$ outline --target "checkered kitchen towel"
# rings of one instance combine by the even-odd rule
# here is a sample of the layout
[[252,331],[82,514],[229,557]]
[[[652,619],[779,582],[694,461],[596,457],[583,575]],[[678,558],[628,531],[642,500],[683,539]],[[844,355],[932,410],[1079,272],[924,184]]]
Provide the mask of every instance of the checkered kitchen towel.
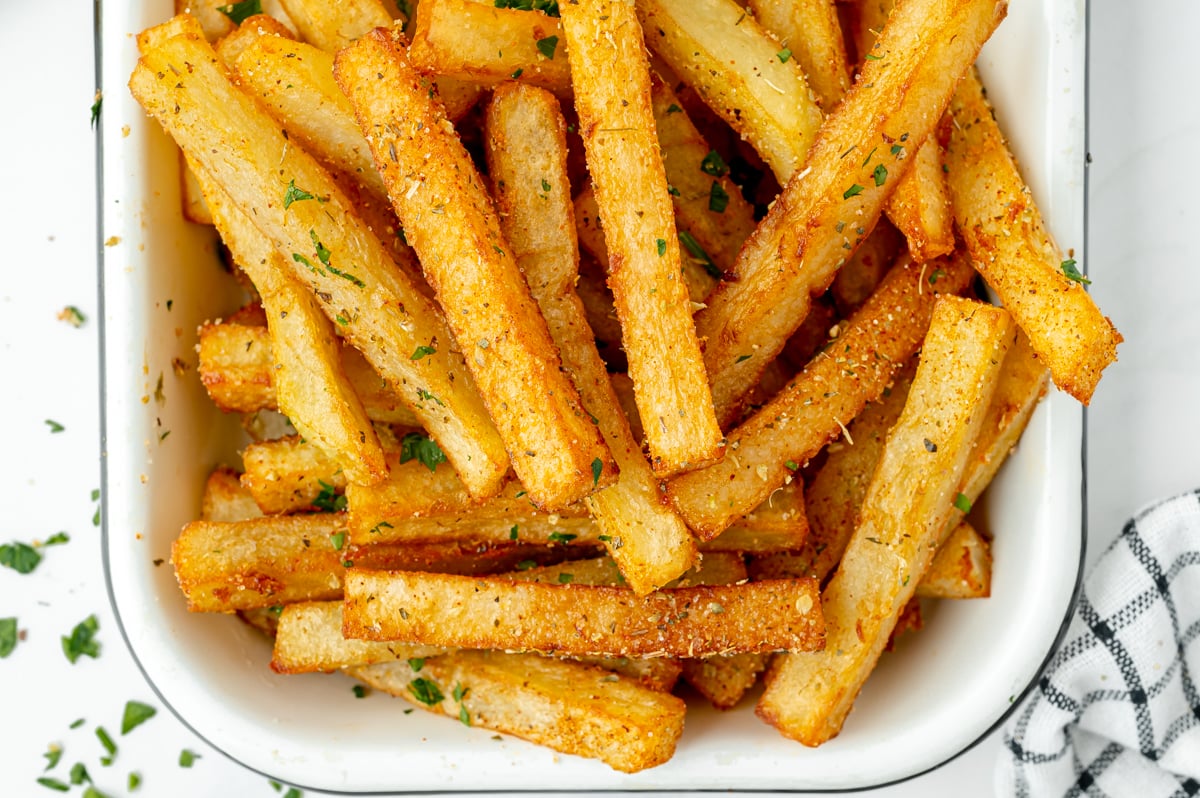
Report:
[[1135,516],[1089,574],[1075,615],[1063,643],[1037,687],[1005,729],[1005,748],[996,773],[996,795],[1041,798],[1064,796],[1162,798],[1200,795],[1200,490],[1152,505]]

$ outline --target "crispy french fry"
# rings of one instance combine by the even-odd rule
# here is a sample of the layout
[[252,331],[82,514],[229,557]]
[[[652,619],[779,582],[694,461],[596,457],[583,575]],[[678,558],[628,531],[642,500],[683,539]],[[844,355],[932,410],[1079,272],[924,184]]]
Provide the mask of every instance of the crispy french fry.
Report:
[[[175,15],[187,15],[195,17],[208,41],[215,42],[227,35],[236,27],[231,16],[227,13],[236,2],[231,3],[224,0],[175,0]],[[295,26],[282,7],[281,0],[262,0],[259,4],[263,14],[268,15],[283,25],[292,35],[296,34]]]
[[327,52],[334,53],[348,46],[354,41],[377,27],[390,27],[393,23],[392,16],[380,0],[340,0],[336,3],[330,3],[325,0],[280,0],[304,40]]
[[182,213],[185,219],[198,224],[213,225],[213,220],[199,185],[187,164],[181,151],[180,156]]
[[651,464],[656,474],[665,476],[706,463],[722,455],[720,430],[714,417],[687,291],[682,280],[679,246],[651,109],[649,72],[639,26],[631,4],[617,0],[583,0],[577,4],[562,5],[564,35],[568,43],[577,112],[608,250],[609,285],[613,293],[638,406],[644,421]]
[[[312,287],[326,315],[339,323],[342,333],[406,399],[475,495],[488,495],[499,487],[507,472],[508,458],[460,355],[450,350],[450,334],[442,314],[395,265],[379,241],[355,215],[347,199],[313,158],[287,139],[281,127],[264,113],[254,100],[235,88],[211,49],[197,32],[174,36],[144,52],[129,83],[135,96],[196,162],[202,164],[216,182],[241,208],[255,207],[254,223],[272,239],[295,273]],[[315,198],[285,204],[290,184]],[[438,396],[439,406],[417,405],[423,394]],[[429,348],[437,350],[435,355],[413,359]]]
[[341,366],[338,338],[315,297],[297,280],[272,243],[213,180],[204,166],[190,161],[191,170],[201,186],[221,237],[257,290],[264,310],[274,359],[272,379],[279,408],[301,434],[330,455],[348,478],[363,484],[378,484],[386,475],[383,451],[362,403]]
[[859,523],[839,569],[821,598],[829,626],[828,648],[820,652],[787,655],[775,659],[768,673],[766,690],[755,711],[784,734],[807,745],[818,745],[836,735],[928,566],[946,524],[972,448],[985,416],[977,408],[988,405],[1015,328],[1006,310],[954,297],[940,297],[922,349],[920,363],[902,416],[890,433],[864,503]]
[[246,19],[235,29],[217,41],[214,46],[218,55],[229,69],[233,69],[240,54],[260,37],[277,37],[290,40],[294,36],[287,26],[270,16],[263,14],[257,14]]
[[814,649],[824,644],[817,588],[812,580],[761,582],[743,585],[668,589],[637,598],[629,589],[594,586],[524,583],[498,578],[481,579],[397,571],[381,572],[353,569],[347,573],[342,631],[348,636],[374,640],[401,639],[435,645],[539,651],[558,654],[624,656],[703,656],[720,653]]
[[564,94],[570,92],[570,72],[559,20],[537,11],[523,11],[465,0],[426,0],[419,5],[409,53],[411,62],[417,69],[433,74],[490,85],[506,81],[517,80]]
[[[199,371],[202,382],[218,407],[228,412],[250,412],[278,409],[273,369],[274,355],[266,327],[226,322],[201,326],[199,349]],[[368,416],[372,421],[416,427],[421,423],[383,378],[371,367],[357,350],[343,346],[338,348],[342,366],[355,392],[362,400]]]
[[600,357],[582,305],[574,289],[578,259],[566,162],[565,124],[554,96],[542,90],[513,84],[499,87],[488,108],[486,146],[489,168],[505,235],[547,322],[553,340],[586,408],[603,434],[620,470],[617,483],[584,499],[612,555],[634,591],[642,595],[676,578],[694,563],[696,544],[680,518],[659,501],[657,482],[629,426]]
[[278,621],[270,668],[279,673],[330,672],[348,666],[365,666],[383,662],[420,659],[447,653],[446,649],[430,646],[407,645],[396,643],[379,643],[344,638],[341,633],[342,617],[342,604],[336,601],[314,601],[290,604],[284,607]]
[[601,435],[584,412],[577,391],[561,368],[554,343],[499,227],[499,221],[470,158],[404,53],[402,33],[397,30],[371,32],[336,57],[335,76],[354,106],[397,213],[445,312],[447,319],[511,456],[513,467],[535,503],[546,508],[562,507],[614,481],[617,468]]
[[915,352],[927,328],[936,297],[941,293],[956,293],[965,290],[974,274],[966,258],[938,261],[936,284],[929,284],[934,271],[905,261],[895,264],[878,291],[841,327],[841,331],[782,392],[728,435],[729,455],[720,463],[674,478],[668,485],[668,496],[700,539],[711,539],[736,518],[760,504],[829,441],[837,437],[867,403],[877,398],[891,381],[895,370]]
[[901,249],[902,237],[893,224],[881,218],[870,234],[855,251],[851,257],[839,270],[829,290],[843,318],[849,316],[864,302],[880,283]]
[[833,0],[749,0],[748,6],[761,26],[776,38],[783,49],[776,56],[783,61],[794,57],[807,78],[807,82],[826,112],[831,112],[851,85],[845,42]]
[[1005,0],[914,0],[897,7],[879,41],[880,60],[868,60],[859,80],[826,121],[805,167],[804,178],[791,181],[739,255],[733,271],[736,279],[722,282],[707,301],[708,307],[696,315],[697,333],[706,340],[705,359],[718,416],[724,423],[736,417],[739,403],[808,312],[810,297],[827,289],[838,269],[872,228],[894,186],[913,161],[902,155],[926,140],[951,95],[958,77],[970,67],[981,45],[1005,14]]
[[958,523],[949,536],[940,546],[916,589],[916,596],[923,598],[953,599],[986,598],[991,592],[992,561],[989,543],[965,520]]
[[275,440],[253,443],[243,450],[242,457],[245,470],[240,482],[252,496],[257,507],[267,514],[278,514],[311,508],[316,500],[330,505],[320,509],[332,510],[334,504],[345,489],[347,478],[335,461],[320,448],[311,444],[298,435]]
[[1024,184],[974,72],[963,80],[950,107],[954,122],[945,153],[954,217],[977,268],[1028,336],[1036,353],[1048,366],[1056,386],[1087,405],[1104,368],[1116,360],[1116,347],[1123,339],[1109,319],[1103,316],[1085,289],[1074,260],[1065,260],[1048,232],[1028,187]]
[[407,663],[400,662],[350,669],[350,674],[375,688],[403,698],[424,709],[440,713],[473,726],[508,733],[564,753],[600,759],[618,771],[634,772],[661,764],[671,757],[683,728],[685,705],[681,699],[586,665],[529,655],[494,652],[460,651],[427,660],[419,673]]
[[[839,320],[850,315],[840,315],[828,295],[814,299],[805,320],[787,341],[779,359],[795,374],[806,364],[837,334]],[[892,265],[893,259],[886,265]]]
[[782,185],[800,171],[822,121],[821,109],[810,93],[800,66],[795,60],[779,58],[780,45],[733,0],[637,0],[638,14],[647,33],[647,44],[670,65],[674,73],[698,91],[708,105],[747,140],[770,167]]
[[246,520],[262,516],[262,512],[249,493],[242,487],[238,473],[229,467],[219,467],[212,472],[206,481],[202,502],[201,520],[221,522]]
[[768,656],[760,653],[745,653],[741,654],[720,655],[699,659],[684,659],[682,677],[718,710],[726,711],[734,708],[757,681],[759,676],[766,668]]

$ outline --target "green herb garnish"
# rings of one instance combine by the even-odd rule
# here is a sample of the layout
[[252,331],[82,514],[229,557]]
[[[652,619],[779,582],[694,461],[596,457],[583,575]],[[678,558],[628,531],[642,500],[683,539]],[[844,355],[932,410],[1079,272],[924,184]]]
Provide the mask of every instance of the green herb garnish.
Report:
[[556,49],[558,42],[558,36],[550,36],[536,41],[536,46],[539,52],[548,59],[553,59],[555,54]]
[[416,459],[431,471],[435,471],[438,464],[446,462],[446,456],[435,441],[419,433],[411,432],[405,435],[401,442],[400,464]]
[[859,195],[864,190],[863,186],[855,183],[843,193],[843,199],[847,199]]
[[603,469],[603,464],[600,458],[596,458],[591,462],[591,467],[593,479],[593,486],[596,487],[597,485]]
[[786,63],[790,59],[792,55],[792,51],[788,48],[784,48],[776,54],[779,59],[781,63]]
[[718,213],[723,213],[728,205],[729,199],[729,195],[723,188],[718,181],[714,180],[710,189],[709,206],[709,210]]
[[10,568],[22,574],[27,574],[33,571],[41,561],[42,556],[34,547],[22,542],[0,545],[0,565]]
[[954,507],[964,513],[969,513],[972,507],[972,502],[964,493],[958,493],[953,503]]
[[295,202],[314,199],[314,195],[304,190],[297,187],[293,178],[289,183],[284,198],[284,208],[287,209]]
[[439,704],[444,700],[444,696],[436,684],[430,680],[422,677],[416,679],[409,683],[408,689],[418,701],[428,706],[435,706]]
[[63,636],[61,640],[64,654],[70,663],[74,664],[80,656],[88,656],[94,659],[98,656],[100,648],[99,643],[93,638],[98,629],[98,622],[95,615],[90,615],[89,617],[75,626],[69,636]]
[[719,153],[715,150],[710,150],[702,160],[700,167],[703,172],[714,177],[721,177],[728,173],[728,167]]
[[1060,266],[1061,270],[1066,277],[1071,280],[1086,285],[1090,285],[1092,281],[1078,271],[1075,259],[1067,259],[1062,262]]
[[550,543],[569,543],[578,537],[576,534],[553,532],[547,537]]
[[262,13],[262,9],[260,0],[242,0],[242,2],[233,3],[217,7],[218,11],[223,14],[232,21],[234,25],[239,25],[248,18]]
[[155,707],[137,701],[131,700],[126,703],[123,714],[121,728],[121,734],[126,735],[135,728],[156,715],[157,711]]

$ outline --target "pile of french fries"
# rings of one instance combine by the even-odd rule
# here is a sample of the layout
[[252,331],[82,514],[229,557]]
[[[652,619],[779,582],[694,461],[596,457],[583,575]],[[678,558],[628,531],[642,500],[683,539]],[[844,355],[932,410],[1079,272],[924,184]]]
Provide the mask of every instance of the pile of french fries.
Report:
[[[1050,381],[1086,404],[1121,338],[1085,292],[1083,276],[1052,242],[982,93],[972,62],[1005,13],[1005,0],[907,0],[839,5],[830,0],[498,0],[343,1],[179,0],[177,17],[141,33],[131,92],[181,148],[185,216],[215,226],[250,297],[243,310],[199,330],[199,376],[220,409],[242,414],[251,437],[239,470],[217,468],[206,485],[202,517],[182,529],[171,558],[191,611],[238,613],[275,637],[271,667],[281,673],[340,672],[457,722],[507,733],[632,772],[666,762],[682,733],[686,703],[672,692],[680,677],[721,710],[735,706],[765,673],[756,713],[786,736],[815,746],[837,735],[866,677],[899,630],[920,627],[918,599],[979,598],[990,592],[989,540],[963,519],[1017,440]],[[980,275],[1007,309],[976,299]]]

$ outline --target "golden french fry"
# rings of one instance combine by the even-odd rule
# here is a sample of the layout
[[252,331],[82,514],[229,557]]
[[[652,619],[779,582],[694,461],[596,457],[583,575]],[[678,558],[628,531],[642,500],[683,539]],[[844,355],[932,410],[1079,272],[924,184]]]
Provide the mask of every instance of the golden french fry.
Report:
[[235,29],[216,42],[214,47],[218,55],[229,69],[233,69],[240,54],[260,37],[277,37],[291,40],[293,35],[289,28],[274,18],[264,14],[257,14],[246,19]]
[[246,520],[264,515],[251,495],[242,487],[238,473],[234,470],[227,467],[219,467],[212,472],[206,481],[202,502],[201,520],[221,522]]
[[848,317],[866,300],[879,284],[900,251],[903,237],[887,219],[880,219],[868,237],[859,246],[851,257],[839,270],[831,286],[830,291],[843,317]]
[[651,108],[649,69],[639,26],[632,6],[619,0],[586,0],[561,6],[564,34],[568,43],[576,106],[608,251],[609,285],[612,289],[638,405],[645,428],[651,463],[655,473],[663,477],[710,461],[722,455],[720,429],[716,423],[686,289],[681,278],[680,250]]
[[756,712],[785,735],[808,745],[818,745],[836,735],[928,566],[948,520],[973,444],[985,416],[977,408],[988,405],[1015,328],[1007,311],[970,300],[944,296],[938,299],[905,409],[889,436],[863,506],[859,523],[836,574],[821,597],[829,628],[828,646],[821,652],[791,654],[776,658],[767,674],[766,688]]
[[402,34],[395,30],[370,33],[336,57],[335,76],[354,106],[396,210],[449,323],[511,456],[513,467],[535,503],[548,509],[564,506],[615,480],[616,466],[601,435],[582,408],[579,395],[561,368],[552,338],[498,224],[499,220],[470,158],[405,54]]
[[[475,495],[488,495],[502,485],[508,466],[507,455],[460,355],[450,350],[450,332],[440,311],[401,273],[376,237],[363,224],[327,173],[304,150],[289,142],[280,126],[266,115],[253,99],[235,88],[209,46],[197,32],[174,36],[144,52],[129,83],[135,96],[185,150],[241,208],[255,207],[254,224],[274,241],[295,274],[307,282],[321,301],[323,313],[338,323],[342,333],[406,399]],[[287,202],[292,186],[312,198]],[[438,406],[417,405],[424,395],[438,396]],[[419,356],[433,348],[433,356]]]
[[668,483],[667,495],[693,531],[702,539],[711,539],[738,517],[758,505],[831,440],[836,438],[869,401],[876,399],[889,384],[896,369],[914,353],[926,331],[937,295],[964,291],[975,274],[964,257],[937,262],[937,268],[912,264],[905,259],[893,266],[879,289],[842,328],[840,332],[783,391],[728,435],[728,457],[715,465],[676,477]]
[[570,92],[570,73],[560,21],[540,12],[502,8],[469,0],[425,0],[418,6],[409,54],[413,66],[428,73],[489,85],[512,80],[517,80],[564,94]]
[[543,90],[514,84],[498,87],[488,108],[485,147],[505,235],[547,322],[551,336],[586,408],[606,440],[620,471],[615,484],[584,499],[620,569],[637,594],[644,594],[673,580],[691,566],[696,556],[695,543],[679,516],[659,501],[656,480],[623,413],[587,322],[584,309],[574,289],[578,259],[566,162],[565,124],[554,97]]
[[323,313],[317,299],[296,279],[269,239],[215,182],[200,163],[189,163],[203,191],[221,238],[256,288],[265,313],[274,361],[272,378],[280,411],[287,415],[294,427],[317,447],[327,452],[348,478],[363,484],[376,484],[386,476],[383,451],[361,401],[341,366],[340,347],[332,323]]
[[833,109],[851,85],[851,81],[844,38],[833,0],[750,0],[748,5],[763,28],[777,39],[782,48],[776,55],[782,61],[795,59],[807,78],[808,84],[827,113]]
[[958,77],[969,68],[982,44],[1004,15],[1005,0],[915,0],[898,6],[878,42],[879,60],[868,60],[858,82],[823,125],[801,178],[790,182],[740,254],[733,271],[735,279],[721,282],[696,318],[697,333],[706,340],[705,358],[718,418],[724,422],[736,417],[739,403],[808,312],[810,297],[827,289],[836,272],[872,228],[898,179],[907,171],[913,160],[903,155],[926,140],[953,91]]
[[696,89],[710,107],[749,142],[768,165],[782,185],[800,171],[822,121],[822,112],[810,92],[799,63],[779,56],[780,44],[733,0],[637,0],[638,15],[647,33],[647,44],[665,60],[680,78]]
[[348,46],[354,41],[377,27],[391,27],[394,19],[380,0],[340,0],[336,3],[330,3],[325,0],[279,0],[300,33],[303,40],[327,52],[334,53]]
[[729,710],[734,708],[754,685],[767,665],[768,655],[757,653],[741,653],[743,654],[718,655],[700,659],[684,659],[682,666],[682,677],[718,710]]
[[383,572],[352,569],[345,578],[344,635],[371,640],[399,639],[437,645],[578,655],[695,657],[723,653],[811,650],[824,644],[817,588],[812,580],[767,581],[742,585],[680,588],[658,591],[639,598],[629,589],[567,584],[520,583],[500,578],[473,578],[397,571]]
[[347,484],[347,477],[329,455],[300,436],[292,436],[281,439],[252,443],[243,450],[242,458],[245,469],[240,482],[252,496],[257,507],[265,514],[277,514],[312,508],[315,502],[327,505],[318,509],[329,511],[334,509]]
[[422,708],[475,726],[511,734],[564,753],[599,759],[618,771],[634,772],[658,765],[669,759],[681,734],[686,706],[681,699],[591,666],[530,655],[495,652],[460,651],[424,661],[419,672],[406,661],[349,669],[351,675],[380,690],[405,699]]
[[413,646],[395,643],[380,643],[344,638],[341,633],[342,619],[342,604],[336,601],[290,603],[284,607],[278,619],[270,667],[278,673],[330,672],[348,666],[365,666],[383,662],[420,659],[447,653],[446,649],[429,646]]
[[999,129],[974,72],[963,80],[950,107],[954,122],[946,150],[946,163],[955,219],[976,267],[1028,336],[1035,351],[1049,368],[1056,386],[1087,405],[1104,368],[1116,360],[1116,346],[1124,340],[1108,318],[1104,317],[1088,294],[1074,259],[1065,260],[1051,237]]
[[[205,37],[211,42],[216,42],[234,30],[236,24],[233,20],[241,9],[235,9],[240,3],[236,0],[229,2],[225,0],[175,0],[175,14],[192,16],[198,21]],[[261,8],[261,12],[282,24],[292,35],[296,34],[295,26],[282,7],[281,0],[261,0],[255,8]]]
[[916,589],[916,596],[923,598],[955,599],[984,598],[990,596],[991,591],[992,561],[989,543],[965,520],[958,523],[949,536],[940,546]]

